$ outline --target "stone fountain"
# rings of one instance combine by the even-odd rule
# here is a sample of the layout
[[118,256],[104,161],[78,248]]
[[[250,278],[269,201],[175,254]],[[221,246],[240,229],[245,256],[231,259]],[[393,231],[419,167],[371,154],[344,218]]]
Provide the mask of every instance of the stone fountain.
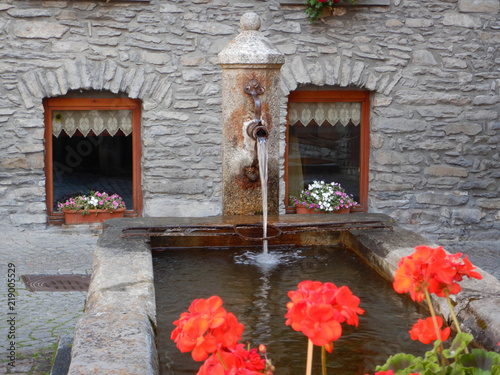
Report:
[[283,54],[278,50],[258,31],[261,25],[259,16],[254,13],[246,13],[241,19],[240,25],[242,32],[219,53],[219,62],[222,68],[222,112],[223,126],[222,137],[223,173],[223,215],[252,215],[262,211],[260,184],[255,150],[256,134],[259,130],[266,133],[268,140],[269,196],[268,213],[278,215],[279,199],[279,149],[280,69],[285,61]]

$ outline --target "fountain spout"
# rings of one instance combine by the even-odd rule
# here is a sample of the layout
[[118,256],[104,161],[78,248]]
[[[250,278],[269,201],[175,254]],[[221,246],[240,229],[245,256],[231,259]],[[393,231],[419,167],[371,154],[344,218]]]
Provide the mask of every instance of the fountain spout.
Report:
[[266,126],[262,124],[262,121],[254,121],[248,125],[247,129],[247,133],[252,139],[256,141],[260,138],[265,138],[266,140],[269,136],[269,132]]
[[252,96],[254,100],[255,106],[255,117],[253,121],[248,125],[247,129],[247,133],[255,142],[259,138],[263,138],[267,139],[269,135],[269,131],[266,126],[262,123],[261,116],[261,102],[258,96],[265,92],[264,88],[257,79],[251,79],[248,84],[244,88],[244,92]]

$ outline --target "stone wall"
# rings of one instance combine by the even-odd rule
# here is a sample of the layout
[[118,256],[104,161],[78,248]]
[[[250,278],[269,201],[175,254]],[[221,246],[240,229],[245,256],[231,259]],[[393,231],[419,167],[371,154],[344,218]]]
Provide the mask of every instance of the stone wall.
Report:
[[[249,0],[237,2],[222,0],[153,0],[149,2],[47,1],[24,1],[4,0],[0,5],[0,208],[2,222],[13,225],[45,224],[44,124],[42,99],[63,95],[72,90],[93,90],[120,93],[142,100],[142,179],[145,216],[216,216],[222,212],[221,139],[221,71],[216,55],[239,33],[239,20],[242,14],[252,11],[262,15],[262,31],[287,58],[282,70],[282,129],[280,150],[284,152],[287,95],[293,90],[311,86],[364,89],[372,92],[369,211],[389,214],[404,225],[436,239],[498,239],[500,235],[500,154],[498,150],[500,72],[498,67],[499,19],[500,4],[498,0],[391,0],[390,6],[360,6],[347,8],[345,14],[311,24],[300,6],[285,5],[276,0]],[[281,181],[280,196],[285,197],[284,185]]]

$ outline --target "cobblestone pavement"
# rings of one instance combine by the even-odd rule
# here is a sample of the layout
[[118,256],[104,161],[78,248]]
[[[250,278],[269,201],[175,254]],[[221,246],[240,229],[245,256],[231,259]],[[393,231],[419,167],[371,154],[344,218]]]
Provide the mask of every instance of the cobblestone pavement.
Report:
[[[83,312],[86,292],[30,292],[19,277],[28,274],[86,274],[91,272],[93,250],[101,230],[97,227],[50,227],[46,229],[30,230],[0,226],[0,271],[4,279],[0,288],[0,301],[3,320],[0,326],[0,374],[50,374],[51,362],[56,350],[59,337],[65,335],[72,334],[77,319]],[[450,242],[441,244],[451,252],[462,252],[469,255],[472,262],[500,279],[500,241],[485,241],[483,242]],[[5,317],[9,318],[8,276],[15,268],[15,304],[14,309],[15,315],[15,367],[9,366],[10,340],[6,339],[9,332]]]
[[[100,230],[95,227],[68,228],[60,227],[50,227],[46,229],[32,230],[7,227],[0,227],[0,269],[3,278],[0,289],[0,304],[3,318],[0,327],[0,374],[51,374],[51,361],[56,350],[59,336],[72,334],[77,319],[83,312],[86,292],[30,292],[20,277],[27,274],[86,274],[91,272],[93,252]],[[11,346],[10,341],[15,342],[15,366],[9,366]],[[9,296],[9,280],[14,273],[14,297]],[[15,332],[11,331],[10,325],[4,323],[10,318],[15,318],[11,321]],[[9,339],[7,334],[15,334],[15,338]]]

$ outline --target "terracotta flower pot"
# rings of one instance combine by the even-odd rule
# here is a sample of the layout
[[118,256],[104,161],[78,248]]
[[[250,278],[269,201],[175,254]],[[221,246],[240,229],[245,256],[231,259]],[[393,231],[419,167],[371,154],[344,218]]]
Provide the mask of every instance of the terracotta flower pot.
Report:
[[312,214],[323,213],[320,211],[315,211],[315,209],[313,208],[309,208],[303,205],[296,205],[296,213],[299,214]]
[[297,215],[298,214],[315,214],[322,213],[343,214],[349,214],[351,209],[348,207],[341,208],[340,210],[329,212],[321,211],[317,211],[313,208],[309,208],[303,205],[296,205],[295,207]]
[[349,214],[350,212],[350,207],[344,207],[337,211],[333,211],[334,214]]
[[71,224],[94,223],[100,223],[113,218],[119,218],[124,216],[125,208],[121,208],[110,212],[107,210],[88,210],[84,216],[82,210],[77,211],[65,210],[61,210],[64,214],[65,220],[65,224]]

